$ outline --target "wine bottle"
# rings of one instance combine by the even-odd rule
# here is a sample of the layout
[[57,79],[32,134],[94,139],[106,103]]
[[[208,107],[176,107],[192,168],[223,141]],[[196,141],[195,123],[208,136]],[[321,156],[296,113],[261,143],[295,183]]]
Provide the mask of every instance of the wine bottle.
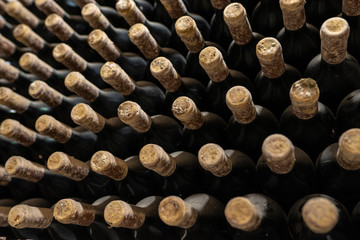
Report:
[[77,5],[75,1],[71,0],[62,0],[64,1],[59,0],[55,0],[64,10],[70,14],[77,15],[81,15],[81,8]]
[[198,1],[194,0],[188,0],[189,10],[189,11],[197,14],[203,17],[208,23],[210,22],[212,17],[213,17],[214,11],[211,1],[205,0]]
[[[1,34],[9,40],[14,43],[20,47],[25,47],[22,43],[18,42],[14,37],[12,33],[14,28],[14,26],[13,25],[9,23],[8,18],[4,18],[6,17],[2,14],[0,17],[0,26]],[[15,26],[17,24],[16,22]]]
[[205,177],[205,184],[210,193],[221,201],[226,202],[236,196],[242,195],[253,192],[257,189],[256,182],[256,176],[255,165],[252,159],[245,154],[239,151],[229,149],[225,150],[217,144],[210,143],[201,147],[198,153],[198,160],[201,166],[206,170]]
[[356,1],[343,0],[342,3],[342,17],[348,22],[350,29],[350,33],[348,41],[348,52],[352,55],[359,61],[360,61],[360,46],[359,42],[360,40],[359,36],[360,32],[360,7],[358,2]]
[[164,196],[174,195],[187,197],[188,196],[205,190],[203,181],[204,175],[195,155],[184,151],[179,151],[169,154],[165,152],[163,148],[155,144],[147,144],[140,150],[139,157],[142,165],[146,168],[151,170],[164,177],[164,180],[161,187]]
[[[5,60],[9,61],[11,65],[16,66],[14,67],[19,68],[19,64],[18,62],[21,55],[26,51],[28,51],[28,49],[26,48],[21,48],[18,46],[12,41],[11,41],[7,38],[1,34],[0,35],[0,57],[5,59]],[[0,31],[2,32],[1,28]]]
[[[168,13],[166,9],[160,1],[161,0],[153,0],[154,3],[153,4],[154,10],[153,8],[153,13],[150,19],[154,21],[159,22],[163,24],[169,29],[171,29],[173,23],[172,19]],[[187,0],[184,0],[185,5],[187,4]]]
[[256,44],[264,37],[260,34],[252,31],[247,15],[246,9],[239,3],[231,3],[224,9],[223,13],[225,22],[231,34],[232,39],[233,39],[228,48],[228,58],[229,68],[238,70],[248,76],[251,81],[254,81],[256,75],[261,69],[259,61],[256,55]]
[[89,131],[96,133],[98,141],[102,150],[108,150],[113,154],[120,157],[126,158],[134,155],[138,153],[140,149],[143,145],[145,141],[143,137],[129,126],[120,121],[119,117],[115,117],[108,119],[106,119],[98,113],[93,110],[88,104],[80,103],[73,107],[71,111],[71,119],[77,124],[81,126]]
[[324,105],[318,101],[319,95],[319,90],[315,80],[307,78],[302,78],[293,84],[290,90],[290,97],[292,104],[282,113],[279,123],[279,132],[286,136],[298,147],[306,152],[315,163],[318,156],[323,149],[329,145],[335,142],[334,134],[335,120],[334,116],[330,110]]
[[268,37],[259,41],[256,47],[256,54],[260,62],[261,69],[254,81],[253,95],[254,101],[260,105],[269,109],[279,119],[284,110],[291,104],[289,94],[290,89],[293,83],[301,78],[300,72],[292,66],[285,63],[283,57],[281,44],[274,38]]
[[166,225],[177,227],[175,231],[182,235],[178,239],[230,239],[225,229],[224,208],[224,204],[210,195],[201,193],[192,195],[183,200],[182,198],[175,196],[170,196],[165,198],[160,202],[158,210],[161,219]]
[[221,52],[217,48],[213,47],[207,47],[202,50],[199,56],[199,60],[201,67],[205,70],[211,81],[209,83],[207,87],[208,97],[210,99],[212,107],[212,111],[227,121],[231,116],[231,111],[227,108],[226,103],[226,93],[231,87],[239,85],[245,87],[251,91],[252,85],[249,79],[243,74],[235,70],[229,69],[222,56]]
[[314,164],[308,155],[299,148],[295,147],[289,139],[283,135],[279,134],[272,134],[264,140],[262,148],[262,154],[258,161],[256,168],[258,184],[263,193],[267,195],[279,203],[287,213],[295,201],[304,196],[312,193],[314,189]]
[[227,128],[227,124],[222,118],[215,114],[210,112],[201,112],[190,98],[182,96],[184,97],[179,97],[173,102],[172,107],[172,111],[174,115],[184,126],[181,148],[192,153],[196,154],[203,145],[207,143],[215,143],[220,145],[224,147],[228,147],[228,143],[226,135]]
[[172,152],[176,151],[179,147],[183,132],[182,129],[176,121],[169,117],[162,115],[156,115],[151,117],[145,113],[137,103],[130,101],[126,101],[119,105],[118,112],[118,116],[122,122],[131,126],[135,130],[140,133],[142,133],[145,138],[146,143],[153,143],[158,145],[162,147],[167,152]]
[[145,79],[145,73],[147,65],[146,61],[140,56],[134,53],[123,53],[115,44],[115,43],[110,40],[106,33],[98,29],[96,29],[89,34],[88,38],[88,42],[90,46],[94,49],[107,61],[112,61],[118,64],[136,81]]
[[[18,155],[31,159],[32,157],[31,151],[26,147],[15,141],[11,139],[7,138],[2,135],[0,135],[0,162],[3,164],[5,164],[6,160],[12,156],[14,155]],[[5,117],[2,121],[6,119]]]
[[115,5],[118,12],[127,22],[131,26],[137,23],[141,23],[145,25],[149,30],[151,34],[161,47],[165,47],[168,46],[171,34],[170,30],[164,25],[159,22],[149,21],[146,17],[143,11],[139,9],[134,0],[118,0]]
[[[7,14],[6,9],[6,2],[3,0],[1,0],[0,3],[0,15],[4,17],[11,25],[15,25],[19,23],[13,18]],[[171,24],[171,19],[170,22]]]
[[322,151],[319,156],[315,165],[315,174],[316,192],[326,194],[338,200],[350,211],[351,211],[359,200],[360,196],[358,189],[360,189],[360,185],[358,183],[360,167],[358,159],[359,159],[359,149],[360,129],[355,128],[345,131],[340,137],[338,143],[331,144]]
[[236,197],[232,199],[226,204],[225,211],[225,217],[231,227],[229,230],[233,237],[233,239],[242,239],[246,240],[255,239],[259,240],[272,239],[285,240],[290,238],[288,230],[286,213],[284,211],[278,203],[269,197],[265,195],[257,193],[253,193],[240,197]]
[[37,131],[41,134],[52,138],[63,145],[64,151],[70,155],[82,160],[82,161],[86,161],[91,158],[92,154],[97,150],[98,146],[97,140],[97,136],[93,133],[89,131],[78,131],[60,122],[53,117],[49,115],[42,115],[36,120],[35,127]]
[[42,20],[46,18],[46,16],[43,12],[38,9],[35,3],[35,0],[19,0],[19,3],[20,1],[25,8],[26,8],[40,19],[42,19]]
[[313,25],[319,29],[324,22],[325,21],[330,18],[333,17],[337,16],[341,14],[342,2],[343,1],[335,0],[308,0],[305,6],[306,17],[308,22]]
[[352,56],[347,53],[347,43],[350,30],[347,21],[338,17],[328,19],[324,22],[320,30],[321,42],[321,54],[314,57],[308,65],[305,72],[305,76],[316,80],[321,93],[319,101],[326,105],[335,113],[338,106],[344,97],[351,92],[360,88],[360,82],[355,80],[360,76],[360,64]]
[[354,226],[351,218],[345,207],[337,200],[329,196],[321,194],[312,194],[299,199],[293,206],[290,211],[288,216],[289,230],[293,240],[329,239],[355,239],[358,237],[354,233]]
[[7,238],[11,238],[15,239],[15,235],[8,222],[8,214],[11,208],[17,204],[17,201],[7,198],[2,198],[0,201],[0,220],[1,218],[0,225],[0,235],[2,236],[6,236]]
[[90,161],[83,162],[63,152],[54,152],[49,158],[47,162],[47,166],[49,170],[57,174],[59,174],[75,181],[76,181],[81,196],[90,201],[94,201],[99,198],[108,195],[115,193],[115,186],[113,181],[109,178],[103,175],[98,174],[90,169]]
[[65,79],[65,84],[67,88],[83,98],[90,103],[91,106],[102,115],[107,118],[116,116],[116,109],[120,103],[124,102],[124,96],[110,88],[108,89],[101,90],[93,84],[86,79],[81,73],[77,72],[70,72]]

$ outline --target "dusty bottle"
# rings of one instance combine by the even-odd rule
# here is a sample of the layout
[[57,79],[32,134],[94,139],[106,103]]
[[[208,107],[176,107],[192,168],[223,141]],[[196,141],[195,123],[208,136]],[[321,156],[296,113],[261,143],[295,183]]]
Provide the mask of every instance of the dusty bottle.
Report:
[[328,19],[332,17],[337,16],[341,14],[342,4],[343,1],[333,0],[308,0],[306,4],[305,3],[305,8],[307,21],[311,24],[312,24],[319,29],[320,29],[322,24]]
[[[8,39],[8,38],[1,34],[0,35],[0,57],[10,62],[10,64],[18,68],[19,68],[19,64],[18,62],[22,54],[26,53],[25,52],[31,50],[27,48],[21,48],[15,44],[16,39],[12,40]],[[1,26],[1,22],[0,24]]]
[[350,29],[350,33],[348,41],[348,52],[352,55],[359,61],[360,61],[360,46],[359,42],[360,40],[359,36],[360,32],[360,5],[358,1],[343,0],[342,3],[342,17],[348,22]]
[[336,120],[335,135],[337,140],[341,135],[343,133],[347,130],[353,128],[360,128],[359,114],[360,100],[360,90],[355,90],[346,96],[340,103],[336,113]]

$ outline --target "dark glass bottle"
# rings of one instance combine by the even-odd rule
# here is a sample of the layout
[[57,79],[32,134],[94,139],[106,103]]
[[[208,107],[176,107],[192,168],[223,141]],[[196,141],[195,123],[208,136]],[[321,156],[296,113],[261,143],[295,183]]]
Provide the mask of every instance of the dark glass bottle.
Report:
[[320,29],[321,25],[328,19],[332,17],[338,16],[341,12],[342,2],[341,0],[308,0],[306,4],[305,5],[306,17],[308,22],[313,25],[319,29]]
[[250,21],[254,31],[261,34],[266,37],[275,37],[280,30],[283,26],[282,14],[279,2],[278,0],[260,0],[252,12]]
[[353,55],[359,62],[360,60],[360,8],[359,3],[355,1],[346,0],[342,0],[342,17],[348,22],[350,29],[350,33],[348,41],[348,50],[349,54]]
[[[21,47],[24,47],[23,43],[17,42],[12,33],[14,28],[13,24],[9,23],[9,21],[10,19],[3,15],[5,14],[1,14],[0,19],[0,28],[1,34],[12,42],[15,43]],[[16,22],[15,25],[17,24]]]
[[14,239],[16,238],[12,228],[10,226],[8,222],[8,214],[11,208],[17,204],[17,201],[14,200],[9,198],[10,197],[2,197],[2,199],[0,201],[0,220],[1,218],[0,225],[0,235],[8,238],[12,238]]
[[195,0],[188,0],[189,10],[189,11],[197,14],[201,16],[202,16],[209,24],[214,13],[214,9],[213,8],[210,1],[206,0],[199,0],[201,1]]
[[[24,146],[17,142],[2,135],[0,135],[0,156],[1,164],[5,164],[6,160],[12,156],[15,155],[23,156],[23,157],[31,159],[32,157],[31,151],[25,146]],[[5,117],[2,121],[6,119]]]
[[[166,9],[160,1],[161,0],[153,0],[154,3],[153,4],[154,8],[153,13],[150,19],[154,21],[159,22],[163,24],[170,30],[173,22],[172,19],[168,13]],[[187,4],[187,0],[182,1],[186,4]]]
[[336,113],[336,121],[335,134],[337,140],[341,135],[343,133],[347,130],[353,128],[360,128],[360,90],[355,90],[346,96],[340,103]]
[[39,19],[45,19],[46,15],[40,10],[38,9],[36,5],[36,1],[34,0],[19,0],[23,5],[25,7],[31,12],[36,15]]
[[[0,57],[5,59],[5,60],[9,61],[11,65],[16,66],[14,67],[19,68],[19,60],[22,54],[26,52],[31,50],[27,48],[21,48],[13,43],[17,40],[11,40],[0,34]],[[3,32],[1,28],[0,30],[2,32]]]
[[70,14],[77,15],[81,15],[81,8],[77,5],[75,1],[71,0],[55,0],[64,10]]

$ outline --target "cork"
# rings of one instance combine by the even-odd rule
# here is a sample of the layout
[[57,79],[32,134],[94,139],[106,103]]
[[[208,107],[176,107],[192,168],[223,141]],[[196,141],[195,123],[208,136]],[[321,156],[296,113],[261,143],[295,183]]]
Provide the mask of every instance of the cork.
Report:
[[6,137],[16,141],[21,144],[25,146],[29,146],[33,144],[35,142],[36,138],[36,132],[20,124],[20,122],[12,119],[6,119],[1,123],[0,128],[0,134],[1,134]]
[[105,207],[104,214],[105,221],[112,227],[120,227],[130,229],[138,229],[144,224],[145,220],[145,215],[144,211],[140,208],[134,205],[132,205],[120,200],[116,200],[111,202]]
[[18,229],[27,228],[44,229],[50,226],[52,222],[53,218],[53,213],[52,209],[46,208],[34,207],[22,204],[20,204],[11,208],[8,217],[8,221],[11,226]]
[[338,143],[339,145],[337,153],[336,159],[340,166],[347,170],[356,170],[360,169],[360,129],[358,128],[352,128],[343,133],[340,137]]
[[95,29],[106,30],[110,24],[109,20],[102,14],[100,8],[94,3],[89,3],[82,7],[81,13],[83,18],[88,22],[91,27]]
[[0,166],[0,186],[6,186],[11,182],[12,178],[6,171],[5,168],[6,167]]
[[224,9],[223,16],[224,20],[228,27],[235,43],[240,45],[244,45],[251,41],[252,37],[253,39],[252,30],[249,21],[248,21],[246,9],[244,8],[242,4],[238,3],[231,3]]
[[0,35],[0,52],[1,56],[6,58],[11,56],[15,53],[16,49],[16,45],[12,42],[6,38],[1,34]]
[[104,31],[97,29],[91,32],[88,36],[88,43],[90,47],[97,51],[106,61],[114,61],[120,57],[121,53],[120,49],[116,46],[114,42],[110,40],[110,39]]
[[228,202],[225,208],[225,216],[229,224],[233,227],[244,231],[249,232],[253,231],[257,229],[261,223],[261,214],[250,200],[244,197],[235,197]]
[[232,162],[230,158],[226,155],[224,150],[218,145],[216,144],[210,143],[201,147],[198,153],[198,159],[200,164],[205,170],[209,171],[214,175],[218,177],[223,177],[227,175],[231,172],[232,168]]
[[299,29],[304,26],[306,22],[306,18],[304,6],[306,1],[304,0],[280,0],[280,5],[282,12],[284,26],[287,30],[294,31]]
[[170,155],[165,152],[163,148],[155,144],[147,144],[140,150],[139,157],[140,161],[144,167],[154,171],[160,175],[164,177],[171,176],[175,170],[176,168],[176,160]]
[[342,12],[346,14],[348,16],[359,16],[360,14],[360,2],[357,0],[342,0]]
[[293,83],[290,92],[290,97],[294,114],[299,118],[304,120],[313,118],[317,114],[318,110],[318,101],[320,92],[318,87],[316,81],[310,78],[303,78]]
[[10,88],[4,87],[0,87],[0,104],[7,106],[9,108],[14,110],[18,113],[24,113],[29,107],[31,103],[31,101],[21,95],[17,93],[12,91]]
[[146,17],[144,15],[136,5],[134,1],[132,0],[118,0],[115,6],[117,8],[116,9],[121,16],[125,19],[127,23],[131,26],[137,23],[145,23],[146,19]]
[[200,52],[204,47],[205,45],[205,41],[197,27],[196,22],[189,16],[181,16],[175,23],[175,29],[177,34],[181,39],[182,41],[186,46],[189,51],[189,52],[194,53]]
[[90,163],[91,169],[99,174],[104,175],[117,181],[123,180],[127,175],[128,173],[128,167],[125,161],[119,158],[114,156],[114,155],[107,151],[97,151],[92,157],[90,161]]
[[165,198],[161,201],[159,205],[158,212],[160,219],[166,224],[170,226],[175,226],[183,228],[189,228],[193,226],[196,222],[198,215],[197,211],[189,204],[179,197],[175,196],[170,196]]
[[339,213],[337,208],[334,203],[329,200],[325,198],[319,197],[315,197],[308,200],[303,206],[301,214],[306,226],[313,232],[317,234],[324,234],[328,233],[335,227],[338,222],[339,218]]
[[79,103],[72,108],[71,114],[71,118],[76,124],[81,126],[89,131],[96,133],[100,132],[104,127],[106,122],[106,119],[91,108],[88,104],[80,103]]
[[199,62],[202,67],[206,72],[210,79],[214,82],[220,82],[226,79],[229,74],[229,70],[228,67],[225,62],[221,53],[217,48],[213,47],[205,47],[200,53],[199,58]]
[[57,14],[54,13],[47,16],[45,20],[45,25],[49,31],[50,31],[59,39],[64,42],[68,40],[73,36],[74,32],[73,28],[63,20],[64,19]]
[[88,176],[90,169],[89,165],[75,158],[74,157],[62,152],[55,152],[49,156],[47,163],[47,166],[49,169],[51,171],[67,177],[76,181],[80,181],[84,179]]
[[71,138],[72,134],[72,129],[66,125],[58,121],[53,117],[49,115],[42,115],[36,120],[35,125],[36,130],[41,134],[44,135],[48,136],[56,140],[57,142],[64,143],[68,142]]
[[182,16],[186,14],[187,10],[185,5],[182,0],[160,0],[161,3],[165,8],[168,13],[172,19],[177,19]]
[[182,122],[183,125],[187,128],[193,130],[199,129],[204,123],[204,118],[202,114],[195,104],[190,98],[183,96],[179,97],[173,102],[172,107],[172,111],[175,117]]
[[346,20],[342,18],[338,17],[334,17],[325,21],[322,25],[320,29],[321,47],[321,56],[323,60],[330,64],[338,64],[344,61],[347,51],[347,43],[350,32],[350,28]]
[[82,9],[86,4],[91,3],[95,3],[95,0],[74,0],[78,6]]
[[32,53],[28,52],[27,52],[20,57],[19,61],[19,65],[25,70],[33,74],[43,80],[47,80],[51,77],[53,72],[53,68],[48,64],[42,60],[36,55]]
[[130,101],[126,101],[122,103],[121,103],[118,109],[118,116],[122,122],[126,124],[131,126],[132,128],[138,132],[143,133],[147,132],[150,128],[152,124],[152,122],[151,117],[146,114],[137,103]]
[[248,89],[242,86],[235,86],[228,90],[227,94],[226,95],[226,103],[229,108],[232,112],[235,119],[235,120],[241,124],[248,124],[252,122],[256,117],[257,115],[255,106],[252,99],[252,96]]
[[18,78],[19,74],[19,70],[15,67],[11,65],[7,64],[5,60],[0,58],[0,77],[5,79],[10,82],[15,82]]
[[131,78],[119,65],[114,62],[106,62],[102,67],[100,71],[100,75],[103,80],[110,85],[117,91],[123,95],[126,96],[130,95],[135,89],[136,87],[135,82]]
[[213,8],[221,10],[225,8],[225,7],[231,3],[231,0],[210,0],[211,4]]
[[145,25],[141,23],[137,23],[130,27],[129,32],[128,30],[128,35],[132,43],[137,46],[137,47],[147,59],[153,59],[160,55],[160,47],[159,45],[150,33],[148,29]]
[[5,2],[1,0],[0,3],[0,15],[4,15],[6,12],[6,3]]
[[13,177],[18,178],[35,183],[40,181],[43,177],[45,172],[45,168],[41,165],[30,161],[20,156],[12,156],[6,161],[5,165],[5,169],[8,174]]
[[53,13],[58,15],[62,18],[65,14],[65,10],[61,7],[53,0],[35,0],[35,4],[37,8],[48,16],[49,15],[53,14]]
[[89,226],[95,219],[96,212],[93,206],[89,204],[83,203],[78,202],[72,199],[62,199],[55,204],[53,214],[55,219],[61,223],[66,224],[73,224],[83,226]]
[[7,227],[9,226],[8,219],[8,215],[10,211],[11,207],[7,206],[0,206],[0,227]]
[[86,70],[87,66],[87,62],[79,55],[68,45],[63,43],[59,43],[61,44],[56,45],[52,53],[54,58],[59,62],[66,66],[69,70],[82,72]]
[[60,93],[46,84],[44,81],[37,80],[30,84],[28,92],[29,92],[29,95],[35,99],[38,99],[45,103],[51,107],[54,108],[60,105],[62,102],[64,96]]
[[19,1],[11,1],[6,4],[6,10],[7,14],[14,18],[20,23],[25,24],[32,28],[36,28],[37,27],[39,23],[39,19]]
[[163,57],[157,57],[151,62],[150,67],[151,74],[155,77],[168,92],[175,92],[181,87],[182,83],[181,77],[176,70],[171,62],[167,58]]
[[291,171],[294,166],[295,162],[295,151],[294,147],[292,143],[288,138],[283,135],[279,134],[272,134],[265,139],[262,146],[262,155],[265,159],[269,168],[274,172],[278,174],[285,174]]
[[77,72],[70,72],[66,77],[64,81],[66,87],[71,91],[82,97],[89,102],[92,102],[96,100],[99,95],[100,90],[93,84],[86,79],[81,73]]
[[276,78],[281,76],[285,71],[285,63],[283,57],[281,44],[274,38],[270,37],[266,37],[259,41],[257,45],[256,46],[256,54],[259,60],[263,74],[267,77],[270,78]]
[[16,40],[22,43],[26,46],[37,52],[43,49],[45,45],[45,40],[36,33],[28,26],[24,24],[18,24],[13,30],[13,35]]

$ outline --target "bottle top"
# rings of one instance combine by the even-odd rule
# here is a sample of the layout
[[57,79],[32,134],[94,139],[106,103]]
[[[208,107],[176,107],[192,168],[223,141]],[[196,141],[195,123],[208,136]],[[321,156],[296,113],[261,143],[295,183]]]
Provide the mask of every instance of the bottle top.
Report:
[[131,78],[119,65],[114,62],[106,62],[102,67],[100,71],[101,78],[107,83],[110,85],[117,91],[123,95],[126,96],[130,95],[135,89],[136,87],[135,83]]
[[16,141],[21,144],[25,146],[29,146],[33,144],[35,142],[36,138],[36,132],[20,124],[20,122],[12,119],[6,119],[1,123],[0,128],[0,134],[6,137]]
[[183,96],[179,97],[173,102],[172,107],[172,111],[175,117],[182,122],[183,125],[187,128],[193,130],[199,129],[204,123],[204,118],[202,114],[194,102],[190,98]]
[[82,226],[89,226],[95,219],[96,212],[93,206],[89,204],[83,203],[78,202],[72,199],[62,199],[55,204],[53,214],[54,218],[61,223],[66,224],[74,224]]
[[360,2],[356,0],[342,0],[342,12],[346,14],[348,16],[359,16],[360,14]]
[[10,16],[14,18],[20,23],[25,24],[31,27],[32,28],[36,28],[39,23],[39,19],[20,2],[18,1],[11,1],[6,4],[6,11]]
[[235,86],[228,90],[227,94],[226,95],[226,103],[230,110],[231,110],[236,121],[242,124],[248,124],[252,122],[256,117],[257,115],[255,106],[252,99],[251,93],[245,87],[241,86]]
[[303,27],[306,22],[306,18],[304,6],[306,1],[304,0],[280,0],[280,6],[282,11],[284,26],[287,30],[294,31],[299,29]]
[[347,170],[356,170],[360,169],[360,129],[358,128],[354,128],[350,129],[345,132],[340,136],[338,144],[339,144],[338,150],[336,158],[340,166]]
[[19,60],[19,65],[25,70],[32,73],[33,74],[43,80],[47,80],[51,77],[53,72],[53,68],[45,62],[40,59],[39,58],[39,57],[32,53],[28,52],[22,55]]
[[54,13],[62,17],[65,15],[65,10],[58,5],[54,0],[35,0],[35,4],[38,9],[47,15],[53,14]]
[[339,213],[337,207],[329,200],[325,198],[321,197],[315,197],[306,201],[303,207],[301,212],[303,220],[308,228],[313,232],[319,234],[325,234],[331,231],[336,225],[339,219]]
[[29,95],[35,99],[39,99],[46,104],[53,108],[57,107],[58,106],[62,103],[63,95],[54,89],[49,86],[44,82],[39,80],[37,80],[30,84],[28,92],[29,92]]
[[179,197],[175,196],[170,196],[165,198],[160,202],[158,210],[159,216],[162,221],[166,224],[170,226],[175,226],[183,228],[189,228],[193,226],[196,222],[198,215],[197,211],[188,203]]
[[347,51],[347,43],[350,32],[350,28],[346,20],[342,18],[338,17],[332,17],[334,18],[327,19],[322,25],[320,29],[321,47],[321,56],[323,60],[330,64],[338,64],[344,61]]
[[285,71],[285,63],[283,57],[281,44],[274,38],[270,37],[266,37],[259,41],[256,47],[256,54],[259,60],[261,67],[262,71],[266,77],[271,78],[276,78],[281,76]]
[[4,105],[16,111],[16,112],[21,114],[22,113],[26,111],[31,103],[31,101],[21,95],[17,93],[12,91],[10,88],[4,87],[0,87],[0,104]]
[[223,16],[224,20],[228,27],[233,38],[234,42],[240,45],[244,45],[249,42],[250,42],[253,37],[251,27],[247,17],[246,9],[244,8],[242,4],[238,3],[231,3],[224,9]]
[[51,171],[67,177],[76,181],[80,181],[84,179],[88,176],[90,169],[89,165],[75,158],[74,157],[62,152],[55,152],[49,156],[47,163],[47,166],[49,169]]
[[[13,30],[13,35],[15,39],[23,44],[28,47],[34,50],[35,51],[39,51],[43,49],[45,45],[45,40],[36,33],[28,26],[24,24],[18,24]],[[15,2],[17,1],[12,1]]]
[[35,183],[39,181],[44,177],[45,169],[42,165],[32,162],[20,156],[12,156],[7,160],[5,165],[5,169],[8,174],[13,177],[18,178]]
[[66,67],[72,71],[76,71],[83,72],[87,67],[87,63],[85,59],[84,59],[73,50],[69,45],[62,43],[58,44],[54,48],[52,53],[54,58],[59,62],[66,66]]
[[103,15],[99,7],[94,3],[89,3],[82,7],[82,8],[81,12],[82,16],[89,24],[92,28],[97,29],[103,30],[107,29],[110,24],[109,20]]
[[225,7],[231,3],[231,0],[212,0],[210,1],[212,6],[214,7],[212,8],[218,9],[220,10],[225,8]]
[[105,175],[117,181],[119,181],[123,179],[127,176],[128,171],[128,167],[125,161],[119,158],[114,156],[114,155],[107,151],[97,151],[92,157],[90,162],[91,168],[93,171],[99,173],[97,174]]
[[205,70],[211,81],[216,82],[220,82],[226,79],[229,74],[229,70],[227,65],[226,64],[220,51],[215,47],[205,47],[200,53],[199,58],[199,62],[203,69]]
[[279,134],[272,134],[265,139],[262,146],[262,154],[266,161],[269,168],[274,172],[278,174],[286,174],[291,171],[294,166],[295,162],[295,151],[294,147],[292,143],[288,138],[283,135]]
[[111,41],[107,34],[101,30],[97,29],[91,32],[88,36],[88,43],[90,47],[97,51],[106,61],[114,61],[120,57],[121,53],[120,49],[117,47],[113,41]]
[[0,77],[5,79],[10,82],[13,82],[17,80],[19,75],[19,70],[15,67],[9,64],[7,64],[5,60],[0,58]]
[[86,101],[91,102],[95,101],[99,95],[100,90],[93,84],[84,77],[81,73],[77,72],[70,72],[66,77],[64,81],[66,87],[71,91],[84,98]]
[[159,45],[153,37],[146,26],[145,25],[141,23],[137,23],[130,27],[129,32],[128,30],[128,35],[132,43],[137,46],[137,47],[147,59],[153,59],[159,56],[160,51],[160,47]]
[[41,134],[44,135],[48,136],[54,139],[58,142],[63,143],[65,143],[69,141],[72,135],[72,129],[66,125],[58,121],[53,117],[49,115],[42,115],[36,120],[35,125],[36,130]]
[[303,78],[293,83],[290,92],[290,97],[294,113],[298,118],[303,119],[311,119],[317,114],[318,110],[318,101],[320,92],[318,87],[316,81],[310,78]]
[[146,114],[137,103],[130,101],[126,101],[122,103],[121,103],[118,109],[118,116],[122,122],[126,124],[131,126],[132,128],[138,132],[142,133],[147,132],[150,128],[152,124],[152,122],[151,117]]
[[227,175],[231,172],[232,168],[232,162],[230,158],[226,155],[224,150],[218,145],[216,144],[210,143],[201,147],[198,153],[198,159],[200,164],[204,169],[209,171],[214,175],[218,177],[223,177]]
[[158,173],[160,175],[166,177],[166,176],[170,176],[172,175],[176,168],[176,162],[175,158],[174,158],[165,152],[163,148],[155,144],[147,144],[141,149],[139,154],[139,158],[143,166]]
[[27,228],[45,229],[45,228],[49,227],[52,222],[53,218],[53,213],[52,209],[35,207],[30,206],[22,204],[20,204],[11,208],[8,217],[8,221],[11,226],[18,229]]
[[63,20],[64,19],[57,14],[55,13],[52,14],[48,15],[45,20],[45,25],[49,31],[50,31],[59,39],[64,42],[71,38],[73,36],[74,32],[73,28]]
[[[6,38],[1,34],[0,35],[0,55],[3,57],[9,57],[15,53],[16,49],[16,45],[8,39]],[[1,30],[1,26],[0,28]]]
[[115,6],[119,14],[125,19],[127,23],[131,26],[137,23],[145,23],[146,19],[146,18],[144,15],[136,5],[134,1],[132,0],[119,0],[118,2],[117,0],[116,6]]
[[205,41],[200,32],[197,26],[195,21],[189,16],[181,16],[175,23],[175,29],[178,36],[179,36],[190,52],[195,53],[199,52],[203,49],[205,45]]
[[160,0],[160,1],[165,8],[168,13],[172,19],[177,19],[185,14],[187,11],[186,7],[182,0]]
[[151,74],[155,77],[168,92],[176,92],[180,87],[182,83],[181,77],[173,66],[173,64],[167,58],[163,57],[157,57],[151,62],[150,67]]
[[230,225],[235,228],[248,232],[254,231],[258,228],[261,223],[261,214],[253,204],[250,200],[244,197],[235,197],[228,202],[225,208],[225,216]]
[[104,127],[106,122],[106,119],[91,108],[88,104],[80,103],[79,103],[72,108],[71,115],[72,120],[77,124],[92,132],[97,133],[101,131]]
[[138,229],[144,224],[145,220],[145,214],[142,209],[136,206],[132,205],[120,200],[116,200],[111,202],[105,207],[104,214],[105,221],[112,227],[121,227],[129,229]]
[[81,9],[84,8],[85,5],[91,3],[95,4],[95,0],[74,0],[76,3]]
[[[6,171],[4,167],[2,166],[0,166],[0,186],[6,186],[11,182],[12,178]],[[2,222],[1,217],[0,218],[0,222]],[[1,223],[0,225],[1,227]]]

